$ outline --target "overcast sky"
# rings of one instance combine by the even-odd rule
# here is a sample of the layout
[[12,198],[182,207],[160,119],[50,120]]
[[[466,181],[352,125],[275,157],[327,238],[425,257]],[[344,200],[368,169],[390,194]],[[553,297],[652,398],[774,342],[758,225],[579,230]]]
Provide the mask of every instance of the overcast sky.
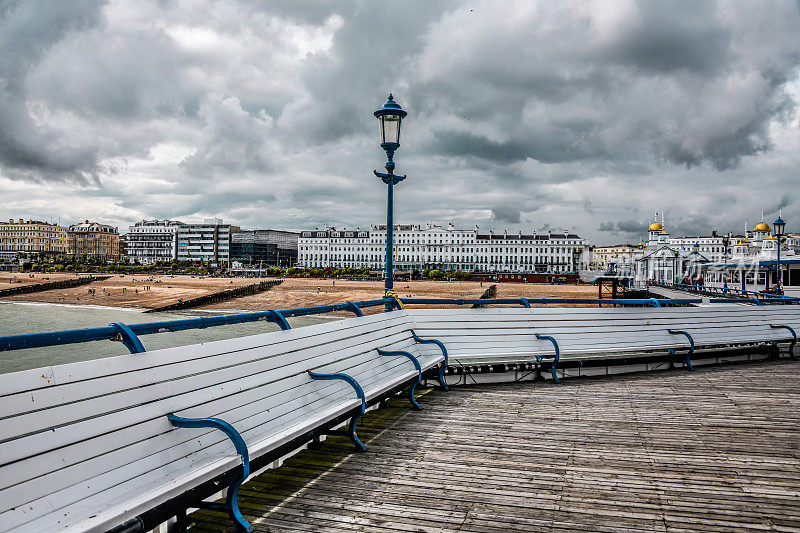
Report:
[[408,113],[396,159],[398,173],[408,175],[395,192],[395,221],[528,231],[566,227],[597,243],[638,241],[657,210],[665,209],[667,228],[675,235],[741,230],[760,221],[762,208],[770,222],[782,206],[788,230],[800,230],[800,3],[796,1],[686,2],[421,1],[417,2],[176,1],[0,0],[0,217],[57,220],[66,223],[91,219],[126,227],[141,218],[171,218],[190,222],[214,215],[244,227],[313,228],[326,224],[351,228],[385,221],[385,186],[371,174],[385,163],[372,113],[391,92]]

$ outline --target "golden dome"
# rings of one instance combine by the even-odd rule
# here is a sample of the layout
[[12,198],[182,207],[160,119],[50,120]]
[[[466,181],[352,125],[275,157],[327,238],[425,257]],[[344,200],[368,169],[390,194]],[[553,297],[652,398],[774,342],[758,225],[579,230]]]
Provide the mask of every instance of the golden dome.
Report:
[[756,225],[753,231],[762,232],[770,232],[771,230],[770,226],[765,222],[763,221]]
[[653,222],[649,227],[649,231],[663,231],[664,229],[661,223],[657,222]]

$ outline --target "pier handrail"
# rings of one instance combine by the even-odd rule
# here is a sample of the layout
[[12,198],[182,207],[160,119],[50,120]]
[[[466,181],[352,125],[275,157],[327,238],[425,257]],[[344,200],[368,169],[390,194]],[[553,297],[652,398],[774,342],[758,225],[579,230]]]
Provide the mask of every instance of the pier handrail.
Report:
[[723,296],[726,300],[731,301],[736,295],[740,299],[750,299],[755,298],[761,300],[770,300],[770,303],[800,303],[800,298],[791,296],[767,293],[732,287],[724,287],[712,286],[666,282],[662,281],[649,281],[648,285],[658,286],[702,294]]
[[[280,317],[286,318],[328,313],[338,311],[349,311],[357,315],[361,308],[382,306],[396,302],[391,298],[378,299],[281,310],[273,310],[133,324],[126,325],[134,335],[140,335],[196,329],[260,321],[271,321],[281,324]],[[669,299],[602,299],[580,298],[506,298],[482,299],[413,298],[402,298],[403,305],[519,305],[526,307],[530,304],[597,304],[631,306],[659,306],[699,304],[704,302],[699,298]],[[105,340],[118,339],[120,334],[119,325],[48,332],[0,336],[0,351],[4,351]],[[756,292],[761,296],[758,303],[799,303],[800,299],[792,297],[777,297]],[[710,298],[709,303],[754,303],[754,297]]]
[[[117,338],[119,334],[119,326],[110,326],[4,336],[0,336],[0,351],[4,351],[103,340],[109,340]],[[260,321],[275,321],[275,310],[262,311],[215,316],[131,324],[126,325],[136,335],[144,335],[165,332],[170,332]],[[355,312],[353,306],[360,308],[386,305],[386,299],[380,299],[291,309],[278,311],[283,318],[326,313],[337,311],[346,311]]]

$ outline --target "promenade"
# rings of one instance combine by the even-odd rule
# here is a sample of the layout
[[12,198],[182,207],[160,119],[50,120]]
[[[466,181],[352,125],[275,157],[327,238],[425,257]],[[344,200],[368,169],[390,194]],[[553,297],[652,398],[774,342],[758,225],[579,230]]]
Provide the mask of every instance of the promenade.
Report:
[[[787,531],[800,529],[800,365],[796,362],[768,362],[699,368],[694,374],[683,370],[564,380],[561,385],[529,382],[455,388],[449,392],[431,391],[422,396],[423,412],[410,411],[405,400],[391,400],[388,408],[369,412],[360,424],[359,432],[369,449],[364,453],[352,453],[352,445],[342,437],[330,437],[321,448],[300,453],[241,488],[240,506],[257,531],[467,531],[474,532],[582,530],[589,531]],[[190,514],[193,532],[234,531],[225,514],[202,511]]]

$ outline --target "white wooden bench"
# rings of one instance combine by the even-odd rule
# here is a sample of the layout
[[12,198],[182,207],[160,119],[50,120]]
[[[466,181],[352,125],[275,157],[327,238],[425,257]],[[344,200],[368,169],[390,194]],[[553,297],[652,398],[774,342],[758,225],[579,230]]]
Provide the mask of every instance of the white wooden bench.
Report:
[[197,507],[197,499],[213,494],[214,482],[231,481],[226,509],[243,530],[249,527],[239,512],[236,500],[239,485],[248,475],[250,458],[264,465],[330,431],[349,418],[348,435],[361,450],[355,425],[367,405],[405,387],[410,387],[410,399],[423,371],[433,371],[444,359],[443,351],[421,350],[414,339],[405,312],[393,312],[265,334],[0,375],[0,531],[105,531],[121,524],[151,528],[175,514],[177,505]]
[[520,364],[537,368],[543,358],[552,358],[550,370],[554,380],[558,381],[556,370],[559,360],[574,358],[604,358],[635,353],[670,352],[674,355],[679,350],[686,350],[684,362],[692,370],[691,355],[695,349],[786,342],[790,343],[790,356],[796,340],[795,332],[800,330],[800,309],[794,306],[758,306],[720,305],[706,307],[566,308],[438,309],[416,309],[408,311],[416,334],[437,338],[446,345],[453,366],[467,367],[471,365]]

